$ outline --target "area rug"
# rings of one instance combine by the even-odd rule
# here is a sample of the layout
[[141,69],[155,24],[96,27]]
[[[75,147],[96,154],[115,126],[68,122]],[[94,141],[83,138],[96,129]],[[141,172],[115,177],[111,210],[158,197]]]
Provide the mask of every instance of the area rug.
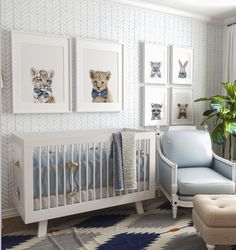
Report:
[[[140,249],[155,250],[161,249],[168,250],[206,250],[205,244],[201,238],[196,233],[191,218],[191,209],[186,209],[180,208],[178,211],[178,216],[176,220],[172,219],[171,207],[169,203],[165,202],[151,207],[143,214],[137,215],[132,208],[123,209],[119,207],[119,209],[115,208],[105,213],[102,211],[98,211],[97,214],[85,217],[77,216],[65,223],[52,225],[50,226],[48,236],[41,238],[36,237],[36,231],[32,230],[25,231],[15,234],[4,235],[2,239],[3,244],[1,249],[15,249],[19,250],[23,249],[42,250],[74,250],[76,249],[91,250],[95,249],[100,250],[142,250]],[[223,247],[216,247],[216,250],[236,250],[236,246],[225,246]]]

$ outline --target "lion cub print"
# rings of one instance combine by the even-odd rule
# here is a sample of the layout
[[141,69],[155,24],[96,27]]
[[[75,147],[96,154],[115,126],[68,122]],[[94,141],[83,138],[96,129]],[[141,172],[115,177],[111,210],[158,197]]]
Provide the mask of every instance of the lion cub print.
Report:
[[92,95],[92,102],[95,103],[111,103],[113,102],[112,95],[108,88],[108,83],[111,77],[111,72],[109,71],[105,72],[101,71],[98,71],[90,70],[89,73],[92,83],[93,87],[91,95]]
[[178,117],[177,118],[179,119],[184,118],[182,119],[187,119],[187,110],[188,104],[177,104],[178,112]]
[[161,104],[155,103],[151,103],[151,109],[152,115],[151,120],[161,120],[161,109],[163,105]]
[[56,99],[55,98],[52,94],[52,80],[54,76],[54,72],[53,70],[49,71],[42,70],[38,70],[34,68],[31,68],[32,82],[34,87],[33,92],[33,99],[34,103],[56,103]]

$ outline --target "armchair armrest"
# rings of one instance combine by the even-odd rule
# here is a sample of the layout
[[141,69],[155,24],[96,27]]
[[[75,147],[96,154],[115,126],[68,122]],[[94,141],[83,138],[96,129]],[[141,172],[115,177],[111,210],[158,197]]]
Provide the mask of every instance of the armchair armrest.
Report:
[[221,157],[217,155],[213,152],[213,168],[214,170],[222,175],[227,178],[235,182],[236,182],[236,163],[234,163]]
[[159,167],[158,171],[159,171],[158,177],[159,177],[158,181],[159,183],[165,190],[169,195],[176,194],[177,192],[177,164],[174,163],[168,159],[164,156],[161,150],[160,144],[160,140],[157,145],[157,147],[159,158]]
[[171,161],[162,154],[161,150],[160,148],[160,151],[158,147],[158,152],[160,159],[168,165],[168,167],[170,167],[171,168],[176,166],[176,164]]

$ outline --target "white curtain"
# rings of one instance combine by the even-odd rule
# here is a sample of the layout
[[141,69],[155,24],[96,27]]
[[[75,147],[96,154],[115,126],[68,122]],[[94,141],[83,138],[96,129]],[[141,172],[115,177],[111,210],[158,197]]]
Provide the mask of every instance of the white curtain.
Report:
[[224,30],[223,41],[223,72],[222,77],[223,82],[228,82],[226,81],[233,82],[236,80],[236,24],[234,24],[230,26],[225,28]]
[[[223,69],[222,76],[222,81],[225,82],[231,82],[233,83],[236,79],[236,23],[232,25],[224,28],[223,41],[223,58],[222,71]],[[231,151],[232,159],[235,160],[236,158],[236,139],[234,138],[233,137]]]

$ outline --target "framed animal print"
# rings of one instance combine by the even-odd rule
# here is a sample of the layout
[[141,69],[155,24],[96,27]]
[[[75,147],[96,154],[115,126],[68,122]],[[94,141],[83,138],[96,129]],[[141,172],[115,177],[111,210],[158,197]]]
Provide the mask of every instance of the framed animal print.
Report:
[[146,83],[167,84],[168,79],[167,78],[167,47],[158,45],[156,44],[148,43],[144,43],[144,47],[143,74],[143,79],[144,83]]
[[104,42],[92,40],[83,40],[78,38],[76,41],[76,91],[77,101],[76,110],[80,112],[120,112],[123,108],[123,45],[121,44],[110,42]]
[[32,33],[12,31],[12,65],[13,87],[13,113],[61,113],[71,111],[71,42],[71,38],[67,37],[54,36]]
[[186,125],[193,124],[193,90],[189,88],[172,88],[171,95],[171,124],[174,125]]
[[171,48],[171,80],[172,84],[186,84],[191,85],[193,82],[193,49],[191,48],[181,48],[173,46]]
[[167,88],[158,86],[145,86],[144,89],[144,126],[148,126],[167,125],[168,123],[168,103],[167,99],[168,97]]

